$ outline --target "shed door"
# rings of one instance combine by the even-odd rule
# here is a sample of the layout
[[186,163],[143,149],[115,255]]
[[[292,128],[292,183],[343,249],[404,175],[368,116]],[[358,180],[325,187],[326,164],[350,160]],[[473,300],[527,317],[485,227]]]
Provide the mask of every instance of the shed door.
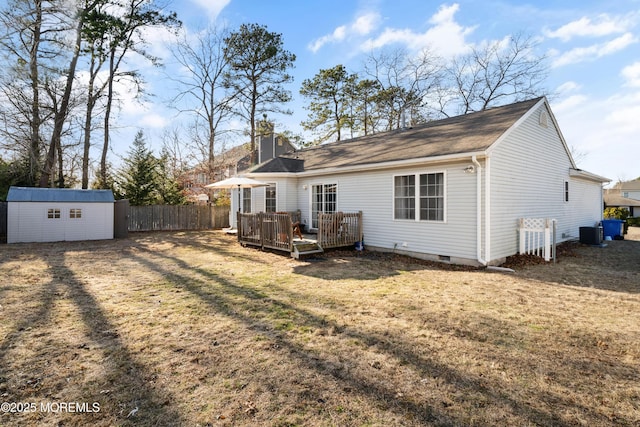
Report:
[[114,238],[128,238],[129,213],[129,202],[127,199],[115,201],[114,206]]

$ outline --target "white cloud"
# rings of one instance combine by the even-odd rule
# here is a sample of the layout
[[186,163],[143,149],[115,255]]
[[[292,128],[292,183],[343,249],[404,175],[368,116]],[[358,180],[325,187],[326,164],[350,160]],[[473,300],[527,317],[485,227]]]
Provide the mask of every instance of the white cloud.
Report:
[[206,10],[207,13],[213,21],[219,14],[230,2],[230,0],[191,0],[192,2]]
[[367,13],[356,18],[355,22],[351,26],[352,30],[356,33],[362,35],[366,35],[373,31],[377,26],[380,20],[379,14],[374,13]]
[[587,102],[588,98],[586,96],[579,94],[575,94],[577,95],[572,95],[553,105],[553,112],[560,114],[572,111],[577,107]]
[[640,88],[640,60],[628,66],[624,67],[621,73],[624,78],[625,78],[627,86],[636,87]]
[[142,127],[148,128],[161,129],[168,125],[168,121],[166,117],[156,113],[149,113],[151,114],[146,114],[141,117],[138,124]]
[[621,176],[635,177],[640,175],[640,167],[637,160],[640,156],[640,147],[637,143],[637,136],[640,132],[640,121],[636,120],[640,113],[640,92],[620,93],[606,98],[593,98],[581,94],[573,95],[552,104],[552,108],[567,142],[570,147],[574,147],[579,151],[586,153],[586,157],[580,162],[579,167],[594,173],[605,176],[614,180]]
[[337,27],[332,33],[323,36],[311,42],[308,47],[314,54],[325,45],[331,43],[335,43],[343,41],[347,39],[351,36],[365,36],[369,34],[378,27],[380,20],[380,15],[375,12],[367,12],[357,16],[351,23]]
[[560,95],[568,94],[574,92],[578,91],[582,86],[579,84],[573,81],[568,81],[559,86],[556,90]]
[[544,33],[547,37],[554,38],[558,38],[565,42],[569,41],[575,37],[600,37],[615,34],[623,33],[629,30],[633,25],[633,20],[629,17],[611,17],[606,14],[602,14],[594,21],[587,17],[583,17],[575,21],[570,22],[554,31],[549,30],[545,30]]
[[639,40],[631,33],[626,33],[621,36],[607,42],[596,44],[586,47],[579,47],[570,50],[556,58],[552,63],[552,67],[557,67],[597,59],[620,51],[637,42]]
[[408,29],[400,29],[388,28],[383,31],[383,33],[374,38],[368,40],[363,43],[362,48],[364,51],[382,47],[391,44],[398,43],[406,45],[409,48],[416,51],[421,49],[428,48],[435,53],[442,56],[452,56],[463,52],[468,49],[468,44],[465,40],[466,36],[474,31],[475,27],[464,27],[455,21],[455,15],[459,8],[459,4],[454,4],[450,6],[441,6],[437,12],[429,19],[429,23],[433,25],[425,32],[418,32]]

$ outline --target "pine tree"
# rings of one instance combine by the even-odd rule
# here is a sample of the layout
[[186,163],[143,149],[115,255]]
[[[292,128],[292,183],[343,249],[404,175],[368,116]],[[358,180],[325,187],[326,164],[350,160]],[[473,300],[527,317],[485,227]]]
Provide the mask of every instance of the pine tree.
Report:
[[175,171],[172,171],[169,164],[170,156],[167,150],[165,148],[158,160],[157,171],[157,177],[158,203],[170,205],[178,205],[185,204],[187,200],[182,188],[175,178]]
[[151,205],[157,203],[158,187],[158,160],[147,146],[142,131],[138,131],[126,158],[124,160],[124,165],[117,180],[117,186],[121,197],[129,200],[130,205],[135,206]]

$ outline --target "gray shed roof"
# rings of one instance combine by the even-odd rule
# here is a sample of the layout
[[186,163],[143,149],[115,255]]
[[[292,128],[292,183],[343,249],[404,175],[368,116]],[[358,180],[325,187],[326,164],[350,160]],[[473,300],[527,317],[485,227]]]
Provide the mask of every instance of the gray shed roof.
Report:
[[111,190],[66,189],[53,188],[17,187],[11,186],[7,196],[7,202],[72,202],[95,203],[114,203],[114,197]]
[[[519,119],[543,98],[537,98],[529,100],[468,114],[430,122],[423,125],[325,144],[285,154],[284,158],[304,160],[304,171],[328,168],[335,168],[450,155],[485,151]],[[253,172],[292,172],[286,167],[290,165],[276,159],[257,167]]]

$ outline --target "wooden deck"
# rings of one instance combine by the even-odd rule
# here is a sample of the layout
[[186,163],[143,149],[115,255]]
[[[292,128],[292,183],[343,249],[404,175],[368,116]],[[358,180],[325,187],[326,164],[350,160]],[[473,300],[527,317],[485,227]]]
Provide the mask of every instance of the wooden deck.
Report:
[[238,213],[238,229],[237,233],[238,241],[243,245],[257,246],[264,249],[271,249],[289,252],[291,256],[297,258],[303,255],[321,252],[325,249],[349,246],[353,246],[357,242],[362,241],[362,213],[348,213],[340,212],[329,214],[320,214],[318,232],[316,236],[305,234],[302,238],[294,236],[294,224],[300,221],[300,211],[291,213]]

